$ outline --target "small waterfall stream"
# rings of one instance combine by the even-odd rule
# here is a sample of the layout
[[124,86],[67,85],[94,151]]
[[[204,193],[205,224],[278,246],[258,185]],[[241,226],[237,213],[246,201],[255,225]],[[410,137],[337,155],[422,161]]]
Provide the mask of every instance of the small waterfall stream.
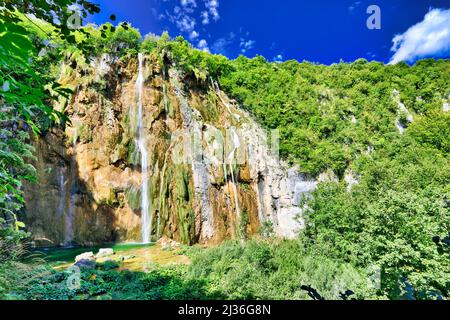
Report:
[[65,217],[65,221],[64,244],[66,246],[71,246],[74,240],[74,224],[76,212],[75,203],[76,205],[77,183],[77,167],[76,152],[78,137],[78,129],[77,124],[78,123],[74,122],[74,130],[72,144],[73,152],[70,164],[70,177],[69,177],[71,185],[69,190],[70,194],[69,205],[67,213]]
[[58,178],[58,187],[60,195],[59,200],[57,211],[57,214],[62,217],[64,217],[65,213],[66,195],[66,171],[65,167],[61,167],[59,171]]
[[[214,222],[213,211],[209,197],[208,190],[210,181],[209,178],[208,167],[202,158],[202,150],[199,150],[198,146],[194,145],[191,156],[192,164],[192,178],[196,197],[199,201],[202,214],[202,236],[206,239],[211,239],[214,235]],[[169,70],[169,77],[174,93],[180,104],[180,110],[183,120],[183,127],[186,131],[197,143],[201,142],[202,130],[203,123],[197,120],[194,115],[194,111],[190,106],[183,92],[181,85],[176,77],[172,77]]]
[[225,105],[225,106],[230,114],[238,121],[236,122],[240,122],[240,115],[237,114],[233,112],[232,111],[229,103],[225,101],[225,100],[222,96],[219,86],[217,83],[218,82],[212,82],[213,86],[213,88],[216,92],[216,93],[223,105]]
[[229,167],[232,181],[234,197],[236,210],[236,216],[239,220],[240,214],[239,203],[238,199],[237,188],[237,182],[234,175],[233,164],[233,162],[235,158],[236,151],[240,146],[240,142],[239,137],[235,130],[233,130],[233,148],[229,155]]
[[148,167],[149,167],[147,146],[146,146],[144,118],[143,111],[143,88],[144,84],[143,65],[143,57],[142,53],[139,53],[138,58],[139,60],[138,75],[135,86],[138,100],[137,134],[137,145],[141,158],[141,171],[142,175],[141,194],[142,225],[141,229],[142,243],[149,243],[151,235],[152,223],[150,215],[149,188],[149,176]]

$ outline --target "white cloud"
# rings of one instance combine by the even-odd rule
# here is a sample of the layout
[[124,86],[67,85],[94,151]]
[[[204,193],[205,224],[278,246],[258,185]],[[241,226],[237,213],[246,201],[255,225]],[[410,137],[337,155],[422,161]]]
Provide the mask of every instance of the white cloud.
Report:
[[226,48],[231,44],[234,42],[236,36],[235,35],[233,32],[231,32],[225,37],[223,37],[218,39],[212,44],[211,49],[213,53],[225,54]]
[[213,18],[216,22],[220,17],[219,12],[218,13],[219,1],[217,0],[206,0],[205,5],[206,8],[208,9],[209,13]]
[[207,11],[203,11],[201,14],[202,22],[203,25],[208,25],[210,21],[209,18],[209,13]]
[[352,11],[356,9],[356,8],[360,6],[361,2],[362,1],[357,1],[355,2],[347,8],[349,9],[347,10]]
[[197,5],[196,0],[181,0],[181,5],[184,7],[192,6],[193,7],[197,7]]
[[[160,20],[164,20],[166,19],[174,25],[175,25],[181,34],[193,41],[201,37],[199,31],[196,27],[198,22],[207,25],[212,21],[216,21],[220,19],[219,10],[219,0],[178,0],[172,5],[172,9],[168,11],[166,10],[164,14],[154,15]],[[203,3],[202,9],[200,7],[199,3]],[[166,2],[169,0],[164,0],[162,1]]]
[[186,15],[182,15],[177,21],[176,19],[176,25],[179,30],[183,32],[189,33],[193,32],[195,27],[196,23],[195,19],[191,17]]
[[276,62],[282,62],[284,58],[282,54],[278,54],[278,55],[274,57],[273,61]]
[[244,53],[245,53],[249,50],[253,48],[255,44],[255,41],[253,40],[246,40],[243,38],[241,38],[240,41],[241,52]]
[[197,6],[196,0],[180,0],[179,5],[174,6],[172,14],[166,11],[165,15],[160,15],[160,19],[167,18],[170,22],[174,24],[180,32],[191,34],[193,32],[196,25],[196,20],[193,15],[194,11]]
[[211,16],[213,20],[216,21],[220,19],[220,16],[218,8],[219,8],[219,1],[217,0],[204,0],[206,10],[201,12],[202,24],[207,26],[210,22],[210,21]]
[[193,13],[195,9],[197,6],[197,4],[195,0],[179,0],[181,1],[180,3],[183,8],[183,10],[187,13]]
[[190,34],[189,36],[190,40],[194,40],[194,39],[198,38],[199,34],[197,31],[193,30]]
[[404,34],[396,35],[393,39],[393,45],[391,49],[395,53],[391,59],[390,64],[394,64],[403,61],[411,62],[418,58],[436,56],[443,56],[450,53],[450,9],[446,10],[440,9],[433,9],[425,15],[424,20],[411,27]]
[[200,50],[207,52],[209,52],[208,44],[206,40],[205,39],[201,39],[203,40],[200,40],[197,46]]

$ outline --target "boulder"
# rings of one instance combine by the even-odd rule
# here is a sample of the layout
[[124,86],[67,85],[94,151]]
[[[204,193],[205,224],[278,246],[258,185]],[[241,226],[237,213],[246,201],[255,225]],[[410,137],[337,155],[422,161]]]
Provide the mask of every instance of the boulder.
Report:
[[93,252],[86,252],[82,254],[76,256],[75,260],[75,264],[83,260],[95,260],[95,257]]
[[113,249],[109,248],[103,248],[101,249],[100,249],[98,253],[97,253],[95,257],[98,259],[99,258],[107,257],[113,255],[114,255],[114,253]]
[[73,264],[81,269],[95,269],[96,265],[96,261],[91,259],[82,259],[78,261],[75,264]]
[[180,246],[180,243],[177,242],[165,236],[161,238],[157,241],[157,244],[161,246],[164,249],[170,248],[174,248]]

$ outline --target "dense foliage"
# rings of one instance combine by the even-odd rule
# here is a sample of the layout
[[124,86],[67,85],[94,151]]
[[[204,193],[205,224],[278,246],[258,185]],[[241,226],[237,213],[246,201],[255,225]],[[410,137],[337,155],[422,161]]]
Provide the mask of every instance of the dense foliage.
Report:
[[[35,169],[29,164],[33,157],[33,149],[30,144],[30,134],[39,134],[46,130],[57,120],[67,121],[64,115],[53,108],[54,102],[61,98],[68,98],[72,91],[56,81],[58,77],[55,66],[62,60],[70,47],[75,47],[80,51],[86,53],[92,52],[92,48],[98,48],[98,43],[92,44],[89,28],[77,29],[76,23],[82,24],[82,19],[88,15],[99,12],[99,7],[86,0],[71,1],[67,0],[48,1],[36,0],[27,1],[17,0],[15,1],[0,1],[0,259],[16,256],[15,251],[26,234],[19,230],[25,225],[17,220],[17,213],[23,205],[22,187],[24,182],[35,182]],[[113,33],[112,27],[109,25],[100,31],[102,37],[107,38],[106,32]],[[121,33],[119,32],[113,39],[121,39]],[[74,4],[78,6],[77,10],[71,9]]]
[[[222,89],[242,104],[266,129],[280,129],[280,151],[282,156],[292,163],[299,164],[302,171],[315,177],[326,172],[324,181],[306,204],[308,208],[307,228],[302,236],[303,243],[313,255],[326,256],[364,270],[377,269],[382,277],[378,294],[382,296],[423,299],[448,297],[450,288],[450,258],[449,253],[450,231],[450,163],[449,159],[450,113],[443,110],[443,104],[450,99],[450,62],[446,60],[422,60],[411,66],[406,64],[386,65],[361,59],[352,63],[341,63],[328,66],[292,61],[281,63],[271,63],[258,56],[252,59],[241,57],[233,61],[193,49],[181,38],[165,44],[177,65],[201,82],[218,79]],[[348,185],[349,178],[357,181],[357,185]]]
[[[166,300],[185,299],[209,299],[205,291],[202,280],[186,279],[186,270],[182,267],[155,268],[147,273],[115,270],[116,265],[108,263],[99,266],[95,269],[81,269],[80,278],[73,278],[76,274],[73,270],[57,271],[45,265],[30,265],[15,263],[11,265],[0,266],[0,299],[59,300],[151,300],[162,299]],[[23,278],[24,272],[30,276]],[[74,283],[73,287],[68,283]]]
[[[0,267],[0,275],[4,275],[0,280],[0,298],[19,299],[129,299],[137,300],[154,299],[306,299],[313,298],[305,287],[310,287],[319,295],[314,298],[327,299],[353,299],[376,298],[376,280],[367,279],[369,275],[347,263],[340,263],[324,256],[313,256],[308,254],[300,241],[274,241],[252,240],[246,243],[227,242],[216,248],[203,249],[199,247],[187,248],[183,251],[192,258],[192,265],[162,266],[155,264],[147,266],[148,272],[117,271],[118,264],[110,262],[98,264],[96,268],[82,268],[78,278],[74,278],[74,270],[57,271],[41,265],[33,266],[15,263],[13,268],[6,266]],[[76,288],[69,285],[74,280],[78,281]],[[25,271],[31,276],[25,278],[21,276]]]

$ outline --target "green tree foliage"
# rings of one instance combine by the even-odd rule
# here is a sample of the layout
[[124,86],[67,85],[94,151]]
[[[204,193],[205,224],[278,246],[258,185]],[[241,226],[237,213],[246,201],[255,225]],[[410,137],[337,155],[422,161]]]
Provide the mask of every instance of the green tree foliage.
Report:
[[[0,1],[0,147],[0,222],[1,236],[6,236],[6,242],[18,239],[11,234],[18,231],[19,226],[24,226],[16,220],[15,214],[24,202],[21,193],[21,186],[24,181],[34,181],[34,170],[28,163],[32,155],[32,148],[28,145],[30,132],[39,133],[57,118],[63,118],[62,114],[58,113],[53,109],[51,100],[59,96],[67,97],[70,93],[69,89],[63,87],[49,75],[49,63],[42,57],[44,46],[48,47],[49,52],[59,42],[76,43],[75,32],[87,34],[85,31],[73,31],[67,22],[73,14],[69,9],[69,5],[79,4],[79,11],[82,17],[99,11],[99,7],[86,0],[70,1],[66,0],[48,1],[37,0],[25,1]],[[87,45],[85,41],[80,43],[81,48]],[[36,30],[30,34],[30,26]],[[2,237],[2,249],[4,249]]]
[[314,250],[340,261],[349,262],[353,265],[364,268],[377,267],[380,271],[381,283],[380,292],[394,299],[400,297],[411,297],[421,299],[427,299],[438,296],[448,298],[450,261],[447,253],[436,243],[436,239],[448,238],[449,228],[448,209],[445,205],[441,193],[433,189],[428,189],[418,193],[407,191],[383,191],[373,196],[360,191],[349,194],[342,186],[334,184],[321,185],[314,195],[314,199],[311,203],[311,213],[308,217],[309,224],[305,240],[312,243]]
[[[341,63],[328,66],[292,61],[272,63],[259,56],[251,59],[242,56],[233,61],[194,50],[182,38],[170,43],[172,53],[178,65],[201,81],[208,77],[219,80],[222,89],[242,104],[266,129],[280,129],[280,151],[283,157],[292,163],[299,164],[302,172],[315,176],[331,169],[341,181],[321,184],[308,203],[307,228],[301,238],[312,256],[325,256],[367,271],[377,267],[380,272],[380,285],[377,295],[392,298],[428,299],[448,297],[450,287],[448,243],[450,236],[450,163],[449,159],[450,115],[442,110],[443,103],[450,97],[450,64],[448,60],[422,60],[411,66],[404,63],[386,66],[378,62],[367,62],[364,58],[351,63]],[[357,173],[359,184],[350,190],[342,178],[349,169]],[[398,120],[407,128],[402,135],[395,126]],[[400,104],[405,105],[413,119],[411,124]],[[197,77],[199,65],[202,77]]]

